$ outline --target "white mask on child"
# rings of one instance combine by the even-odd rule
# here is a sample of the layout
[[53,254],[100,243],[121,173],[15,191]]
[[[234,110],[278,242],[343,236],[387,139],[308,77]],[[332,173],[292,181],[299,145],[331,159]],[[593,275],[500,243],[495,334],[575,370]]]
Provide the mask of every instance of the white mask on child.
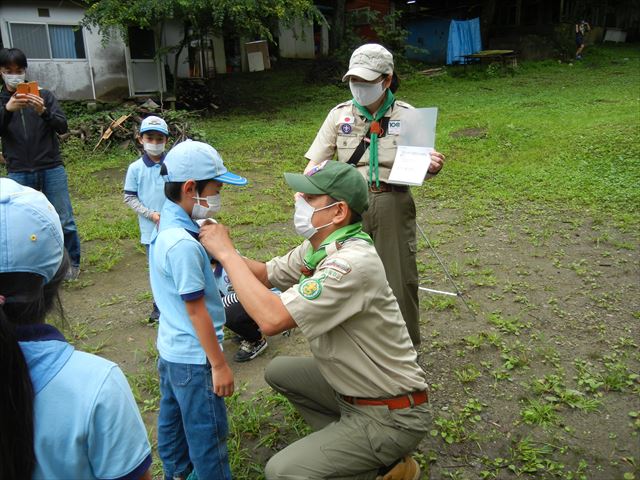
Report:
[[[195,196],[197,197],[192,197],[196,202],[193,207],[191,215],[191,219],[197,220],[211,218],[217,213],[221,210],[221,203],[220,194],[204,197]],[[207,201],[208,207],[204,207],[198,202],[203,200]]]
[[25,74],[8,74],[2,73],[3,80],[6,86],[7,86],[13,90],[16,89],[17,85],[25,81]]
[[153,144],[153,143],[144,142],[143,145],[144,151],[148,154],[154,156],[159,156],[164,152],[166,143]]

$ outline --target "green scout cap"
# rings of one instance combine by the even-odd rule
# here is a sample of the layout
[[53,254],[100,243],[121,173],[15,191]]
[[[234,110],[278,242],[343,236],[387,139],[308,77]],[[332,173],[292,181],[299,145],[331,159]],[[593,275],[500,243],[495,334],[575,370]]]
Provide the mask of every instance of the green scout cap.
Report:
[[337,161],[327,160],[309,170],[306,174],[285,173],[285,180],[292,189],[302,193],[319,195],[326,194],[340,201],[345,201],[354,212],[361,214],[368,209],[368,189],[366,181],[356,168],[349,164]]

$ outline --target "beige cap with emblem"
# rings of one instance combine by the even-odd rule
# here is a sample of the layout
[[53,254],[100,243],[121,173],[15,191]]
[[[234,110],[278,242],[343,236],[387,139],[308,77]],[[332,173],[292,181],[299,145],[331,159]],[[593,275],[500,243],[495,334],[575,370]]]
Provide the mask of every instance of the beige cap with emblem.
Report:
[[343,76],[342,81],[346,81],[352,76],[356,76],[368,81],[374,80],[383,75],[389,75],[393,73],[394,68],[393,55],[385,48],[381,45],[377,44],[365,44],[355,50],[352,55],[350,60],[348,72]]

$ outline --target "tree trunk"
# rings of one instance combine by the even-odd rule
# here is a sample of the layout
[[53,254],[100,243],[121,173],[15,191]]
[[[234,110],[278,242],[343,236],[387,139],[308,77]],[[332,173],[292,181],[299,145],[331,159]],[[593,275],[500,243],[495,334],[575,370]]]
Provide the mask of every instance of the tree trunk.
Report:
[[495,15],[496,5],[496,0],[484,0],[482,4],[481,21],[481,26],[482,48],[487,50],[489,40],[491,35],[491,31]]
[[345,21],[346,11],[345,6],[346,0],[336,0],[334,9],[333,20],[331,24],[330,37],[330,50],[334,51],[340,47],[344,38],[345,28]]
[[174,60],[173,71],[173,89],[172,94],[173,98],[177,101],[178,81],[179,83],[178,75],[178,71],[179,57],[183,49],[188,43],[188,27],[186,23],[183,25],[184,31],[184,35],[175,54]]

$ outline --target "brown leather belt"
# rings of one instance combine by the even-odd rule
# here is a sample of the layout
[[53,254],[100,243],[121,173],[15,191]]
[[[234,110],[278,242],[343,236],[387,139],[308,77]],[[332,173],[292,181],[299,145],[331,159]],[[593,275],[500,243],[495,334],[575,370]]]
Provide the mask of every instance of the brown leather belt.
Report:
[[395,185],[380,181],[378,186],[374,184],[369,185],[369,191],[372,193],[377,193],[394,192],[392,191],[399,192],[407,192],[409,189],[409,187],[405,185]]
[[401,409],[413,407],[428,402],[428,394],[425,390],[418,392],[413,392],[406,395],[385,399],[371,399],[354,397],[341,395],[342,398],[348,403],[353,405],[376,406],[386,405],[389,410]]

